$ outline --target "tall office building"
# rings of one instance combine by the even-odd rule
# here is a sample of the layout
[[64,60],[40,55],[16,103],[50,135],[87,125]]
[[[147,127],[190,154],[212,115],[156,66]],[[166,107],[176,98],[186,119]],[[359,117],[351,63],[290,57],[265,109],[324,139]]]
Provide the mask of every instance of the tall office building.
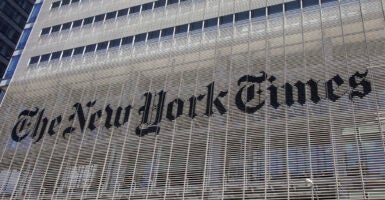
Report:
[[286,199],[384,199],[385,195],[385,57],[384,0],[127,0],[44,0],[41,9],[17,65],[17,69],[1,106],[0,127],[0,197],[6,199]]
[[[18,41],[27,21],[28,17],[33,5],[34,0],[25,0],[21,1],[9,0],[4,0],[0,2],[0,79],[3,78],[5,72],[7,68],[9,62],[17,46]],[[0,83],[0,87],[5,90],[7,84]],[[12,75],[8,75],[5,79],[10,79]],[[0,91],[0,96],[2,96],[3,91]],[[22,49],[18,46],[17,51]]]

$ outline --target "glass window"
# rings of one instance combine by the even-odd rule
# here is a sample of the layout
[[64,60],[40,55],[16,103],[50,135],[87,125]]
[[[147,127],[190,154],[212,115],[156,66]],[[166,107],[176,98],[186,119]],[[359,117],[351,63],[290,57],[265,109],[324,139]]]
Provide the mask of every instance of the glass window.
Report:
[[11,57],[13,52],[13,48],[12,48],[6,44],[2,41],[0,41],[0,47],[1,45],[0,51],[0,55],[2,55],[7,58],[10,58]]
[[71,4],[72,3],[76,3],[80,1],[81,0],[72,0]]
[[94,17],[87,17],[89,18],[85,18],[83,24],[84,25],[91,24],[93,21]]
[[258,8],[260,9],[255,9],[251,11],[251,18],[263,17],[266,16],[266,9],[264,8]]
[[67,49],[69,50],[64,50],[62,55],[63,59],[64,57],[68,57],[72,55],[72,53],[73,49]]
[[31,32],[32,28],[26,28],[28,29],[24,29],[24,31],[22,33],[21,37],[20,37],[18,42],[17,45],[16,49],[22,49],[24,48],[29,37]]
[[62,0],[62,5],[65,5],[70,4],[70,0]]
[[94,52],[96,47],[96,44],[90,44],[92,45],[87,45],[85,48],[85,53],[87,53]]
[[106,42],[102,42],[98,43],[97,48],[97,50],[102,50],[107,49],[108,43],[108,41],[104,41]]
[[270,15],[272,14],[281,13],[283,10],[282,4],[278,4],[278,5],[269,6],[268,9],[268,14]]
[[116,17],[116,13],[117,13],[115,10],[114,12],[110,12],[106,14],[106,20],[111,19]]
[[60,58],[62,52],[60,51],[52,53],[51,58],[51,60],[58,59]]
[[190,26],[189,30],[192,31],[197,30],[201,30],[202,28],[202,21],[197,21],[199,22],[194,22],[190,24]]
[[74,51],[73,55],[76,55],[83,54],[84,47],[78,47],[74,49]]
[[18,63],[21,55],[15,55],[17,56],[13,56],[10,61],[8,65],[8,67],[4,76],[5,79],[11,78],[13,75],[16,68],[16,66]]
[[11,4],[7,3],[7,1],[2,1],[0,4],[0,9],[2,12],[4,14],[14,21],[15,23],[21,27],[24,27],[25,23],[27,20],[28,19],[20,14],[21,13],[15,12],[15,10]]
[[69,22],[62,25],[62,30],[70,29],[72,22]]
[[121,39],[119,38],[120,39],[115,39],[110,41],[110,43],[109,48],[118,47],[120,46],[120,43]]
[[147,34],[145,33],[141,33],[143,34],[139,34],[135,36],[135,43],[145,41],[146,37]]
[[167,3],[167,5],[178,3],[178,0],[168,0]]
[[124,46],[122,45],[127,45],[132,44],[133,38],[133,36],[130,36],[122,38],[122,39],[121,45]]
[[339,0],[321,0],[322,3],[327,3],[337,1]]
[[220,17],[220,24],[234,23],[233,22],[233,14],[229,14],[231,15],[228,15]]
[[105,16],[105,14],[101,14],[96,16],[95,17],[94,23],[95,21],[95,23],[98,22],[103,21]]
[[137,6],[131,7],[130,10],[130,14],[136,13],[140,12],[140,7],[142,6],[139,5]]
[[50,56],[50,54],[45,54],[41,56],[40,62],[45,62],[49,60]]
[[217,26],[218,18],[211,18],[213,19],[209,19],[204,21],[204,26],[205,28],[210,27],[212,27]]
[[148,37],[147,40],[154,39],[158,39],[160,34],[160,30],[156,30],[158,31],[153,31],[148,33]]
[[173,35],[174,29],[174,27],[170,27],[172,28],[166,28],[162,30],[161,36],[163,37]]
[[155,2],[155,4],[154,8],[162,7],[166,5],[166,0],[159,0]]
[[243,11],[245,12],[236,13],[235,16],[235,21],[237,21],[248,20],[249,18],[249,11]]
[[79,27],[82,25],[82,20],[80,19],[81,20],[77,20],[73,22],[72,28]]
[[31,57],[30,62],[30,64],[36,64],[39,60],[40,57],[38,56],[33,56],[35,57]]
[[31,23],[35,22],[40,10],[41,6],[42,6],[42,2],[40,3],[38,3],[34,5],[32,10],[29,16],[28,21],[27,23]]
[[188,26],[187,24],[183,24],[185,25],[180,25],[175,27],[175,34],[178,34],[187,32]]
[[315,5],[319,5],[319,1],[317,0],[305,0],[301,1],[303,2],[303,7],[314,6]]
[[55,1],[57,2],[53,2],[51,8],[51,9],[59,7],[61,2],[59,1]]
[[61,25],[56,25],[52,27],[52,31],[50,32],[58,32],[60,29]]
[[142,6],[142,11],[149,10],[151,10],[153,6],[153,2],[148,3],[144,4]]
[[119,10],[117,16],[119,17],[128,15],[128,8],[124,9]]
[[49,34],[49,33],[51,29],[51,27],[46,27],[48,28],[43,28],[41,32],[41,35]]
[[295,10],[296,9],[300,9],[301,5],[300,4],[300,0],[296,0],[291,2],[285,3],[285,11]]

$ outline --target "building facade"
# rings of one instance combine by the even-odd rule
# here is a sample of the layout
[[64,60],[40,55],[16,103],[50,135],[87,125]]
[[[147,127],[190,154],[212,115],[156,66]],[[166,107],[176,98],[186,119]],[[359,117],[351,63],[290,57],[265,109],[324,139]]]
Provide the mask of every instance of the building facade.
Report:
[[20,35],[28,18],[29,13],[31,10],[33,5],[32,1],[17,1],[5,0],[0,3],[0,21],[1,25],[0,42],[1,49],[0,58],[0,76],[2,77],[7,67],[9,61],[15,49]]
[[45,0],[17,65],[17,69],[2,103],[0,125],[0,197],[6,199],[299,199],[385,199],[385,185],[385,51],[384,0],[157,0],[113,0]]
[[[17,64],[16,58],[19,57],[24,47],[23,45],[28,38],[31,23],[31,19],[28,21],[29,25],[26,25],[28,18],[34,4],[34,0],[17,1],[11,0],[5,0],[0,3],[0,71],[0,103],[3,97],[14,71]],[[7,67],[11,60],[11,64],[9,68]],[[20,41],[20,36],[22,36]]]

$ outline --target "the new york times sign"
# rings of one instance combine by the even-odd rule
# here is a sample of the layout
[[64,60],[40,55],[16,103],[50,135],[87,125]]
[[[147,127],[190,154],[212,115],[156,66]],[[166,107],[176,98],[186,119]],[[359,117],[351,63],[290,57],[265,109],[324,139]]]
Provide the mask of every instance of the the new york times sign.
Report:
[[[351,101],[355,98],[363,98],[372,91],[371,82],[367,79],[368,71],[361,73],[357,71],[345,80],[338,74],[324,82],[311,79],[305,82],[299,81],[278,86],[274,84],[276,77],[267,75],[264,71],[257,75],[247,75],[240,77],[237,83],[239,90],[232,99],[239,110],[248,114],[252,114],[256,112],[264,106],[270,106],[276,109],[281,106],[291,106],[296,103],[303,105],[308,101],[316,104],[324,99],[334,102],[338,100],[342,96],[337,94],[336,90],[340,87],[345,84],[349,85],[349,90],[344,92]],[[104,118],[104,122],[103,126],[107,129],[116,128],[120,128],[129,121],[130,115],[133,110],[132,105],[120,106],[115,110],[108,104],[104,109],[91,111],[97,100],[92,100],[84,105],[80,103],[74,103],[72,113],[67,117],[59,115],[53,119],[45,117],[45,109],[35,108],[31,110],[25,110],[20,113],[17,121],[12,130],[11,136],[14,141],[20,142],[29,135],[33,138],[34,142],[38,142],[46,135],[52,136],[59,133],[59,128],[65,120],[71,124],[78,120],[79,127],[70,126],[68,127],[62,127],[60,133],[64,138],[79,128],[83,134],[85,130],[95,130],[100,119]],[[215,82],[211,82],[200,95],[193,95],[188,99],[177,98],[169,102],[165,102],[167,91],[160,91],[156,93],[147,92],[143,94],[144,104],[137,111],[141,116],[141,120],[140,125],[136,127],[136,136],[142,137],[151,134],[159,134],[162,120],[168,120],[172,121],[184,115],[192,119],[199,115],[212,116],[214,112],[224,115],[227,111],[226,107],[223,103],[223,98],[228,95],[228,91],[223,91],[215,92]],[[279,87],[283,88],[285,99],[280,103],[278,99]],[[205,113],[197,113],[196,108],[198,104],[205,105]],[[324,87],[325,94],[321,95],[319,91],[320,87]],[[265,92],[262,84],[268,84]],[[182,113],[185,109],[189,113]],[[306,91],[309,91],[309,96],[306,95]],[[265,97],[265,93],[270,95]],[[271,105],[266,105],[266,101]]]

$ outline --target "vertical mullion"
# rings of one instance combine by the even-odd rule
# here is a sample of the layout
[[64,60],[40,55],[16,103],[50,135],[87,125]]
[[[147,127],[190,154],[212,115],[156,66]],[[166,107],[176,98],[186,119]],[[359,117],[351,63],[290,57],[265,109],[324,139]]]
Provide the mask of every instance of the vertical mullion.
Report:
[[[58,187],[59,182],[63,168],[63,165],[69,166],[68,165],[67,161],[66,163],[65,161],[69,147],[71,143],[72,135],[70,134],[67,138],[67,144],[65,146],[64,154],[62,159],[58,173],[56,177],[56,180],[54,185],[54,189],[51,200],[59,198],[56,196],[55,198],[55,191],[56,189],[56,194],[57,196],[59,192]],[[83,86],[82,91],[80,98],[80,103],[83,100],[84,96],[83,97],[86,88],[87,87]],[[74,125],[75,121],[75,117],[74,120],[71,124]],[[77,112],[77,109],[74,111]],[[68,184],[70,184],[69,182]]]
[[[41,141],[40,147],[38,153],[37,157],[36,155],[36,160],[33,167],[31,174],[31,178],[30,179],[28,182],[28,186],[27,191],[30,186],[31,186],[31,182],[34,175],[34,173],[40,173],[40,171],[35,172],[36,168],[38,167],[38,163],[41,159],[40,156],[42,152],[44,144],[45,141],[47,137],[43,137]],[[52,111],[50,115],[51,120],[52,119],[58,102],[59,101],[57,97],[59,95],[55,95],[56,99],[56,100],[53,107]],[[41,187],[38,193],[37,198],[38,200],[40,196],[41,189]],[[20,172],[21,172],[24,167],[25,162],[23,162]],[[59,93],[57,94],[61,94],[62,87],[59,87]],[[16,187],[18,184],[17,184],[16,183],[14,191],[15,189],[16,191]],[[46,102],[45,104],[44,102],[43,107],[45,107]],[[14,192],[11,197],[11,200],[13,197]],[[21,174],[20,173],[19,177],[20,179]],[[20,181],[18,180],[17,182],[18,183]],[[43,185],[43,181],[42,184],[40,185]],[[47,99],[46,99],[47,101],[49,100]],[[45,133],[45,130],[44,131]]]
[[[312,162],[313,164],[311,151],[312,147],[311,141],[310,122],[310,113],[309,103],[306,103],[306,125],[307,131],[306,129],[307,148],[309,170],[310,174],[309,175],[311,181],[315,180],[314,179],[312,164]],[[305,76],[308,77],[308,66],[306,58],[307,53],[306,55],[304,28],[304,18],[303,1],[300,1],[301,15],[301,27],[302,47],[303,65],[305,72]],[[312,185],[311,195],[311,199],[314,200],[314,190]],[[307,94],[309,93],[307,89],[305,87],[306,91],[306,95]]]
[[[129,200],[133,194],[134,193],[133,188],[133,186],[135,191],[136,188],[136,185],[134,186],[135,182],[136,171],[137,169],[138,162],[140,150],[142,141],[142,137],[139,137],[138,145],[136,155],[135,161],[134,168],[131,181],[129,195]],[[152,85],[153,79],[151,78],[148,90],[147,92],[151,92],[152,88]],[[147,102],[144,102],[146,103],[143,105],[147,105]],[[148,98],[146,98],[146,101],[148,100]],[[140,76],[139,74],[138,76]]]
[[[211,163],[208,160],[210,146],[210,142],[211,136],[210,138],[211,128],[211,118],[212,117],[208,116],[208,124],[206,141],[206,145],[204,167],[203,175],[202,190],[201,199],[205,199],[205,193],[207,181],[206,182],[207,174],[207,165]],[[214,66],[212,70],[212,81],[216,80],[215,79],[215,73],[216,67],[215,65],[217,62],[216,63],[218,44],[218,20],[216,28],[217,28],[215,39],[214,54],[214,62]],[[206,34],[205,35],[204,28],[205,24],[203,24],[202,29],[202,34],[203,32],[201,43],[204,39]],[[221,1],[218,1],[218,11],[217,16],[219,16]],[[205,7],[205,11],[208,9],[208,2]],[[207,97],[208,98],[214,98],[214,95],[211,97],[208,94]],[[211,112],[213,109],[211,106],[209,109]],[[204,20],[206,17],[206,12],[205,12],[204,16]],[[207,102],[211,102],[214,100],[210,99],[211,100]],[[212,174],[208,174],[209,177]]]
[[[133,116],[130,116],[128,121],[127,123],[127,127],[125,133],[123,144],[121,152],[121,156],[120,156],[118,169],[117,174],[117,176],[120,176],[120,174],[122,163],[124,151],[126,143],[129,133],[129,128],[131,124],[131,119],[132,121]],[[132,96],[131,105],[133,109],[135,102],[135,98],[138,88],[138,86],[140,78],[140,74],[138,73],[135,84],[135,87],[134,92]],[[116,186],[119,180],[118,177],[115,182],[112,199],[114,199],[114,198],[116,194]]]
[[[44,173],[42,182],[40,186],[42,188],[44,183],[46,179],[50,164],[51,164],[52,158],[53,158],[56,146],[57,146],[58,140],[60,138],[60,134],[59,133],[61,129],[62,131],[62,124],[60,124],[58,130],[57,136],[56,136],[54,144],[53,143],[52,151],[48,160],[47,165],[47,166]],[[73,89],[71,88],[68,96],[68,100],[64,108],[63,116],[65,116],[67,111],[70,106],[69,106],[71,101],[72,93]],[[40,193],[42,191],[39,191],[39,195]],[[54,192],[53,190],[52,192]]]
[[[108,145],[107,147],[107,151],[104,160],[104,162],[101,177],[100,175],[101,179],[102,179],[104,175],[104,173],[108,159],[109,155],[109,152],[115,128],[113,127],[111,131],[111,132]],[[124,83],[122,87],[121,85],[121,90],[119,99],[118,106],[120,106],[121,101],[124,94]],[[103,181],[101,180],[99,183],[98,189],[98,193],[97,197],[99,197],[100,192],[102,184]],[[106,103],[104,104],[107,104],[107,100],[106,98]],[[101,124],[99,128],[101,128],[102,125]],[[107,184],[108,178],[105,184]],[[111,97],[114,98],[114,97],[115,96]],[[111,85],[110,88],[111,90]],[[115,119],[116,121],[116,118]]]
[[[288,110],[288,106],[286,106],[285,109],[285,159],[285,163],[287,191],[287,199],[289,200],[290,198],[290,177],[289,158],[289,133]],[[282,30],[283,44],[282,44],[284,59],[284,83],[288,83],[288,73],[287,65],[286,36],[286,26],[287,20],[286,15],[285,4],[282,4],[283,19],[282,20]]]

